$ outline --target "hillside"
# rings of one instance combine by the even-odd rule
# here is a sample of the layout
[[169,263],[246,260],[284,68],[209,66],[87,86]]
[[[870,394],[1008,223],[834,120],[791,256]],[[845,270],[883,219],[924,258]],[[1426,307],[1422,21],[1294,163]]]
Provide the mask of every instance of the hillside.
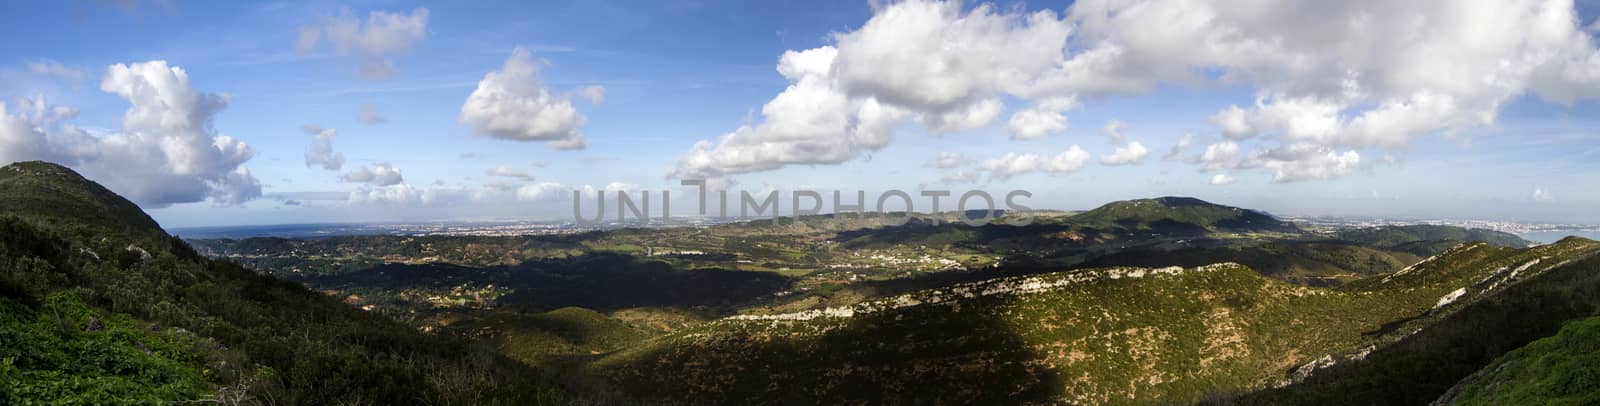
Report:
[[1526,247],[1534,244],[1513,234],[1485,229],[1473,229],[1450,226],[1434,225],[1396,225],[1339,230],[1335,235],[1340,240],[1380,247],[1395,249],[1425,256],[1432,255],[1459,242],[1482,241],[1498,247]]
[[1082,267],[1127,266],[1155,267],[1166,266],[1181,266],[1190,267],[1229,261],[1243,264],[1264,275],[1294,283],[1313,286],[1332,286],[1369,276],[1401,269],[1420,260],[1417,255],[1406,252],[1338,241],[1315,242],[1299,241],[1274,241],[1261,244],[1224,247],[1128,250],[1109,254],[1084,261]]
[[1299,232],[1298,226],[1279,220],[1263,212],[1216,204],[1193,198],[1183,197],[1162,197],[1150,199],[1141,199],[1113,202],[1068,218],[1071,223],[1092,226],[1114,226],[1128,229],[1151,230],[1174,233],[1194,233],[1224,231],[1234,231]]
[[232,263],[202,259],[181,242],[164,234],[133,204],[57,165],[24,162],[2,168],[5,215],[0,215],[0,378],[0,403],[62,403],[105,404],[203,401],[225,403],[341,403],[532,404],[552,402],[564,396],[540,371],[498,356],[491,349],[467,342],[420,334],[410,327],[355,308],[295,284],[259,275]]
[[1566,323],[1556,335],[1540,339],[1506,354],[1470,377],[1459,383],[1436,402],[1443,404],[1478,405],[1525,404],[1600,404],[1600,384],[1592,376],[1600,367],[1600,316]]
[[145,236],[161,232],[160,226],[137,206],[100,185],[81,176],[69,169],[52,163],[33,161],[16,163],[0,168],[0,215],[9,214],[27,217],[32,221],[63,227],[98,227],[107,231]]
[[[1293,385],[1250,394],[1235,401],[1244,404],[1262,404],[1352,402],[1360,404],[1421,404],[1435,400],[1461,380],[1482,369],[1498,357],[1538,339],[1556,334],[1564,322],[1600,315],[1600,242],[1572,237],[1556,243],[1522,250],[1492,247],[1482,243],[1461,246],[1396,274],[1393,278],[1436,278],[1437,269],[1469,267],[1491,270],[1487,274],[1438,301],[1440,305],[1426,313],[1384,327],[1374,340],[1382,345],[1371,349],[1352,349],[1308,367]],[[1371,289],[1389,283],[1386,276],[1351,284],[1346,288]]]
[[[1508,283],[1534,277],[1548,269],[1588,269],[1586,264],[1566,262],[1600,251],[1600,244],[1577,240],[1530,250],[1512,250],[1469,244],[1401,272],[1375,276],[1333,289],[1302,288],[1266,278],[1241,265],[1222,264],[1191,268],[1104,268],[965,283],[842,307],[785,314],[735,316],[610,355],[592,368],[645,398],[673,402],[701,401],[743,403],[780,402],[784,399],[814,399],[828,403],[909,403],[946,402],[1191,403],[1219,394],[1292,382],[1317,359],[1394,342],[1395,325],[1413,325],[1436,315],[1442,298],[1480,281]],[[1512,275],[1499,269],[1544,256],[1552,257],[1550,264]],[[1492,295],[1505,286],[1484,286],[1457,298],[1465,302]]]

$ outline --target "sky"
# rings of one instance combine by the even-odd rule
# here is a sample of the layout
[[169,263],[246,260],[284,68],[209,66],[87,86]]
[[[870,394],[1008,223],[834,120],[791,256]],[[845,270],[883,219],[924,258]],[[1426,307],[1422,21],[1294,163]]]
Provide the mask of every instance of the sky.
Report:
[[0,135],[0,164],[37,159],[62,163],[140,204],[166,227],[260,224],[572,219],[573,194],[590,199],[600,190],[652,195],[658,212],[662,191],[671,191],[673,215],[694,213],[697,198],[682,180],[704,180],[714,189],[756,192],[802,190],[866,192],[869,200],[890,189],[912,193],[917,211],[931,208],[918,191],[1031,191],[1031,208],[1082,210],[1113,200],[1178,195],[1290,215],[1354,215],[1405,218],[1467,218],[1600,223],[1600,53],[1600,4],[1589,1],[1307,1],[1115,0],[1068,2],[828,2],[652,1],[445,2],[363,1],[269,3],[127,1],[9,1],[0,26]]

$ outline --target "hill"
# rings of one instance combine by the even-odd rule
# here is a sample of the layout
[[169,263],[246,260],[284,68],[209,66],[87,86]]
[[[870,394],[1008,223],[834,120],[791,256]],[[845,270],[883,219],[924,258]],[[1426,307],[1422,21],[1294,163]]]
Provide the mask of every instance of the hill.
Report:
[[1595,371],[1600,370],[1600,316],[1566,323],[1556,335],[1540,339],[1504,355],[1472,376],[1459,383],[1436,403],[1470,405],[1530,404],[1600,404],[1600,383],[1593,378]]
[[146,236],[162,232],[160,226],[137,206],[100,185],[81,176],[70,169],[48,162],[33,161],[16,163],[0,168],[0,215],[9,214],[26,217],[33,221],[58,226],[83,226],[101,228],[107,231]]
[[[1464,245],[1395,274],[1393,278],[1433,278],[1439,269],[1468,267],[1489,270],[1487,274],[1440,298],[1438,304],[1427,312],[1386,326],[1375,333],[1373,348],[1353,348],[1305,367],[1291,385],[1252,393],[1229,403],[1256,404],[1312,404],[1335,403],[1372,404],[1421,404],[1431,402],[1462,380],[1485,368],[1498,357],[1538,339],[1556,334],[1564,322],[1600,315],[1600,242],[1571,237],[1556,243],[1523,250],[1493,247],[1483,242]],[[1345,287],[1359,289],[1385,285],[1390,276],[1355,282]]]
[[1336,232],[1336,237],[1341,240],[1363,244],[1400,250],[1423,256],[1432,255],[1457,243],[1464,242],[1482,241],[1498,247],[1526,247],[1534,244],[1513,234],[1485,229],[1475,229],[1438,225],[1396,225],[1364,228],[1347,229]]
[[1296,232],[1301,231],[1291,223],[1281,221],[1263,212],[1216,204],[1193,198],[1183,197],[1160,197],[1160,198],[1119,201],[1106,204],[1094,209],[1066,218],[1070,223],[1093,226],[1112,226],[1129,229],[1152,230],[1177,233],[1196,233],[1222,231],[1251,231]]
[[361,310],[295,284],[263,276],[232,263],[202,259],[185,244],[165,234],[135,205],[60,166],[34,162],[0,167],[4,213],[0,218],[0,397],[0,404],[55,403],[101,404],[197,402],[239,403],[522,404],[553,402],[565,395],[539,371],[495,354],[494,349],[464,341],[420,334],[413,328]]
[[[1494,296],[1514,282],[1538,277],[1551,268],[1575,273],[1594,270],[1588,263],[1571,262],[1600,250],[1600,244],[1576,240],[1524,251],[1469,244],[1400,272],[1369,277],[1329,290],[1280,283],[1235,263],[1188,268],[1101,268],[964,283],[846,306],[795,313],[735,316],[644,343],[601,359],[591,368],[644,398],[672,402],[695,401],[753,403],[808,399],[829,403],[924,403],[938,401],[961,403],[1191,403],[1224,393],[1294,382],[1321,359],[1388,346],[1413,327],[1435,321],[1453,302],[1440,299],[1453,296],[1464,303]],[[1546,266],[1526,268],[1518,275],[1507,269],[1548,256]]]

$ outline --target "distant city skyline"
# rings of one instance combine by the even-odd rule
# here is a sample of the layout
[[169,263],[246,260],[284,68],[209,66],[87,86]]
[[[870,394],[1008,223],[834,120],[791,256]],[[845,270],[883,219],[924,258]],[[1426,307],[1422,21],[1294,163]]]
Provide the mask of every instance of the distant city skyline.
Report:
[[140,204],[165,227],[496,219],[571,220],[572,193],[672,191],[674,216],[697,209],[684,179],[701,179],[733,191],[862,190],[873,197],[887,190],[984,190],[999,199],[1011,190],[1029,190],[1032,209],[1084,210],[1113,200],[1183,195],[1283,215],[1492,220],[1600,224],[1600,3],[1592,1],[1265,2],[1147,1],[753,3],[725,1],[474,3],[323,1],[286,3],[184,2],[27,2],[8,5],[0,78],[0,165],[29,159],[60,162]]

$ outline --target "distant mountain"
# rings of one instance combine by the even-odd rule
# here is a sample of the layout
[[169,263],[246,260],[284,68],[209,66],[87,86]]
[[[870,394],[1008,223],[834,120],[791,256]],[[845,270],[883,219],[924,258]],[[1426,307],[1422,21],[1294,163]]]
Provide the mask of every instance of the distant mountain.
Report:
[[1474,229],[1441,225],[1398,225],[1340,230],[1336,235],[1341,240],[1404,251],[1425,256],[1432,255],[1458,243],[1480,241],[1499,247],[1526,247],[1534,244],[1513,234],[1485,229]]
[[180,241],[164,233],[152,219],[127,200],[59,165],[28,161],[0,168],[0,404],[164,404],[168,403],[283,404],[532,404],[556,402],[565,395],[539,371],[464,341],[426,335],[382,315],[366,312],[296,284],[264,276],[230,262],[206,260]]
[[81,176],[70,169],[53,163],[38,161],[12,163],[0,169],[0,214],[11,214],[47,223],[100,227],[110,231],[148,235],[162,232],[161,226],[136,205],[98,184]]
[[1296,232],[1301,231],[1295,225],[1277,219],[1263,212],[1216,204],[1189,197],[1159,197],[1161,198],[1129,200],[1113,202],[1068,218],[1069,222],[1082,225],[1114,226],[1129,229],[1171,232],[1259,231],[1284,232]]

